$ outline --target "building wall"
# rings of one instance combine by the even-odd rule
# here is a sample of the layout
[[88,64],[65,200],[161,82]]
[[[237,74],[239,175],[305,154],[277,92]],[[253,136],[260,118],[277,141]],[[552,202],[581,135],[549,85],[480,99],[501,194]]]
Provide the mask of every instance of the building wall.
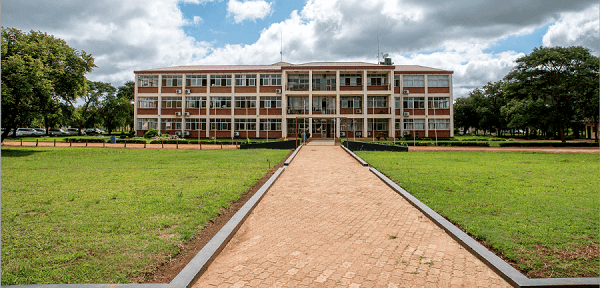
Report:
[[[388,131],[374,131],[378,134],[384,132],[392,137],[413,133],[417,130],[404,131],[404,121],[408,119],[425,119],[425,129],[419,131],[419,137],[453,137],[453,97],[451,72],[443,74],[435,73],[435,75],[449,75],[449,87],[428,87],[427,82],[429,71],[413,72],[395,71],[384,65],[352,70],[344,66],[324,67],[314,67],[297,72],[297,66],[277,72],[271,71],[259,71],[249,72],[239,71],[223,73],[222,71],[177,73],[169,71],[136,74],[135,113],[136,130],[139,136],[148,129],[139,126],[137,118],[156,118],[156,127],[159,131],[162,118],[182,118],[181,134],[185,133],[185,120],[193,118],[206,119],[206,127],[210,127],[211,119],[231,119],[230,131],[219,131],[203,130],[199,132],[189,130],[189,137],[193,138],[218,137],[228,138],[238,134],[242,138],[266,138],[266,131],[259,131],[259,119],[281,119],[281,131],[269,131],[269,138],[279,138],[292,137],[296,135],[287,132],[287,123],[289,119],[306,117],[309,123],[306,128],[313,134],[312,119],[336,119],[334,127],[336,137],[340,137],[340,119],[349,118],[363,119],[363,130],[358,133],[363,137],[368,137],[369,133],[367,124],[369,119],[388,119]],[[231,75],[231,87],[202,87],[185,87],[187,74],[206,75],[208,84],[212,74]],[[313,96],[313,74],[326,74],[335,75],[336,83],[335,88],[330,91],[318,89]],[[288,114],[287,103],[290,96],[308,97],[309,101],[307,114]],[[326,114],[312,109],[313,97],[333,97],[335,102],[335,114]],[[287,84],[288,76],[295,74],[308,74],[308,89],[288,89]],[[354,86],[340,85],[340,74],[348,73],[348,69],[353,73],[362,75],[362,85]],[[250,119],[257,119],[256,131],[234,131],[235,119]],[[404,75],[422,75],[426,78],[424,87],[403,87],[403,79]],[[163,74],[182,75],[182,86],[172,87],[160,87]],[[281,108],[260,108],[260,96],[281,96]],[[403,104],[404,97],[424,97],[425,109],[404,109]],[[235,96],[248,96],[256,98],[256,108],[247,108],[235,109]],[[182,97],[182,108],[160,109],[161,97],[174,97]],[[350,108],[341,108],[340,98],[344,96],[359,96],[362,100],[360,109]],[[211,98],[223,96],[231,97],[231,108],[209,109]],[[260,74],[281,74],[281,86],[263,86],[260,80]],[[430,109],[428,101],[432,97],[449,97],[450,107],[445,109]],[[248,74],[256,75],[255,86],[235,86],[235,75]],[[449,119],[450,127],[446,130],[429,131],[428,119]],[[158,75],[158,87],[139,87],[138,75]],[[206,97],[206,108],[185,108],[186,97]],[[139,97],[158,96],[158,108],[139,108]],[[368,85],[367,74],[378,73],[386,75],[388,82],[384,85]],[[367,99],[372,96],[387,96],[387,107],[368,107]],[[394,75],[400,75],[399,86],[394,86]],[[400,119],[400,130],[395,127],[396,119]],[[395,107],[395,98],[400,99],[400,107]],[[348,132],[347,137],[354,137],[353,132]]]

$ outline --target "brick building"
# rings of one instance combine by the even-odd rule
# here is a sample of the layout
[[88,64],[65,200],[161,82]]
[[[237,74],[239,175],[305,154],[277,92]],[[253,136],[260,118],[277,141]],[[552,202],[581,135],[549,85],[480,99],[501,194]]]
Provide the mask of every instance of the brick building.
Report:
[[313,138],[353,137],[360,138],[369,138],[383,133],[389,136],[416,135],[423,137],[453,137],[453,112],[452,71],[443,70],[413,65],[392,66],[355,62],[326,62],[295,64],[281,62],[271,65],[225,65],[181,66],[135,71],[136,80],[135,95],[135,128],[138,136],[151,128],[159,129],[162,133],[176,134],[186,138],[204,138],[208,137],[229,138],[291,138],[296,136],[298,131],[308,130]]

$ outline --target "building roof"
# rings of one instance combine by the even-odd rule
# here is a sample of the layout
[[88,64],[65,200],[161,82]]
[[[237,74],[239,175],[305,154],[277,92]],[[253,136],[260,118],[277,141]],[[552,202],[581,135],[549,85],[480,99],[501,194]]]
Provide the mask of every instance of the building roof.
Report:
[[279,62],[269,65],[202,65],[178,66],[159,68],[155,68],[146,70],[134,71],[135,74],[168,73],[217,73],[226,71],[229,72],[279,72],[284,69],[289,70],[327,69],[335,70],[336,69],[376,69],[389,70],[394,69],[394,74],[451,74],[454,72],[445,70],[416,65],[398,65],[394,66],[388,65],[381,65],[363,62],[312,62],[299,64],[295,64],[284,62]]
[[428,67],[417,65],[396,65],[394,70],[395,74],[424,74],[422,73],[431,74],[453,74],[453,71],[451,71],[439,69]]

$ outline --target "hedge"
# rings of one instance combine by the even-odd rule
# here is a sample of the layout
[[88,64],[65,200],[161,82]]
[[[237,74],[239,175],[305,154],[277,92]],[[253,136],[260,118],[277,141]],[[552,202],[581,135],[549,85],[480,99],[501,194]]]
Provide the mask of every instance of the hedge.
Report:
[[89,143],[105,143],[106,141],[105,139],[101,138],[64,138],[64,142],[81,143],[85,143],[87,139],[88,144]]
[[559,142],[507,142],[503,143],[499,143],[499,147],[595,147],[599,148],[599,143],[587,142],[569,142],[565,143]]
[[118,139],[117,138],[116,143],[129,143],[142,144],[146,144],[147,142],[146,140],[140,139]]

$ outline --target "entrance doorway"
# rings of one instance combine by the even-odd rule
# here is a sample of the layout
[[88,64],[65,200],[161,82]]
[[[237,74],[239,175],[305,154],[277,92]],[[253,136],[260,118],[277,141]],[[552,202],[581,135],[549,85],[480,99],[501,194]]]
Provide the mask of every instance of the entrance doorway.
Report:
[[314,119],[313,117],[312,130],[313,131],[312,136],[315,138],[335,138],[336,133],[335,130],[336,125],[335,124],[335,119]]

